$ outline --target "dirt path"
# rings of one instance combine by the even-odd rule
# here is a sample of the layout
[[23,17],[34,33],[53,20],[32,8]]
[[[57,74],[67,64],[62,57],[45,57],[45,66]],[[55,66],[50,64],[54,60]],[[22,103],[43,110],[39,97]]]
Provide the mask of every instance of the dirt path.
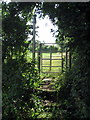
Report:
[[41,81],[43,81],[43,85],[42,83],[41,87],[44,91],[45,90],[54,90],[53,85],[51,84],[53,80],[52,78],[46,78]]
[[42,116],[44,116],[45,120],[49,119],[48,120],[49,120],[50,116],[51,118],[52,114],[53,107],[56,107],[57,105],[56,100],[57,102],[57,92],[54,87],[55,84],[52,78],[44,78],[42,81],[42,82],[39,89],[43,92],[40,94],[42,99],[42,106],[43,106],[45,110],[46,111],[37,117],[42,119]]

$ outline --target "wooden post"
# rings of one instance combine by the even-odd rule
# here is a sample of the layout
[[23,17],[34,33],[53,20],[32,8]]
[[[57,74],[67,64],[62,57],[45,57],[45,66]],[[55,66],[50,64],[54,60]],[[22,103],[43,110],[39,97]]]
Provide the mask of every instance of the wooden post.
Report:
[[34,15],[33,18],[33,60],[35,63],[35,29],[36,19],[36,15]]
[[67,70],[68,60],[68,52],[66,47],[66,68]]
[[50,46],[50,70],[51,72],[52,60],[52,46]]
[[69,56],[69,69],[71,69],[71,51],[70,49]]
[[41,45],[43,44],[40,44],[38,52],[38,68],[40,74],[41,68]]
[[63,72],[63,50],[62,52],[62,74]]

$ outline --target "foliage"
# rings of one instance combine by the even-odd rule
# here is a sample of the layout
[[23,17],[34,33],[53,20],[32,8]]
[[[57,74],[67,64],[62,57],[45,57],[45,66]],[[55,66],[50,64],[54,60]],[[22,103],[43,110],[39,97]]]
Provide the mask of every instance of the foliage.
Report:
[[[31,62],[27,62],[26,56],[28,48],[30,44],[30,40],[28,43],[27,40],[28,34],[33,34],[31,33],[31,29],[27,24],[27,22],[32,19],[31,18],[33,14],[33,9],[36,5],[40,10],[41,4],[33,2],[28,3],[26,2],[20,2],[22,3],[16,2],[12,2],[7,4],[6,3],[2,3],[2,22],[3,52],[2,60],[3,64],[3,83],[2,87],[3,93],[3,120],[8,120],[13,119],[17,120],[34,119],[39,115],[39,113],[43,112],[43,106],[40,106],[40,102],[41,104],[40,98],[36,95],[38,94],[35,90],[39,85],[38,80],[39,82],[39,76],[37,71],[35,68],[35,63]],[[60,109],[56,109],[56,114],[55,119],[70,119],[74,118],[85,119],[90,118],[89,111],[90,110],[89,103],[89,85],[88,87],[90,72],[89,64],[90,58],[89,56],[90,52],[90,44],[88,32],[90,28],[90,21],[89,17],[90,9],[90,3],[46,3],[46,1],[43,5],[43,11],[44,15],[48,14],[53,23],[57,25],[58,27],[57,43],[63,47],[68,46],[72,52],[72,61],[73,65],[71,69],[61,76],[58,77],[57,87],[58,93],[58,101],[61,107]],[[53,117],[55,114],[53,110],[53,112]]]
[[[24,62],[23,64],[19,64],[18,62],[14,60],[15,61],[10,61],[10,63],[4,64],[3,73],[3,119],[25,119],[25,115],[27,118],[31,117],[31,113],[29,116],[28,113],[29,112],[31,111],[29,109],[33,107],[33,104],[31,98],[32,98],[32,94],[34,94],[34,90],[36,86],[34,85],[37,81],[38,79],[39,81],[39,76],[35,75],[37,74],[37,72],[34,68],[33,63],[28,63],[28,64]],[[34,77],[34,81],[33,79]],[[27,113],[27,117],[26,115]]]
[[3,115],[2,119],[5,120],[24,120],[33,118],[33,114],[31,111],[34,107],[36,103],[34,102],[33,97],[37,92],[35,92],[35,90],[39,85],[39,77],[38,72],[35,68],[34,66],[35,66],[33,61],[27,62],[26,56],[29,44],[31,43],[27,42],[28,33],[30,33],[30,29],[28,25],[27,24],[28,20],[31,20],[32,12],[35,5],[35,3],[18,3],[13,2],[6,4],[7,3],[2,3],[2,31],[3,43],[2,41],[3,49],[2,63],[3,71],[2,69],[3,77],[2,86],[3,96],[2,94],[3,100]]
[[[83,119],[90,118],[89,113],[89,111],[90,107],[88,102],[89,100],[89,86],[88,88],[89,79],[90,67],[89,69],[90,53],[90,45],[89,36],[88,32],[90,28],[90,21],[89,17],[90,7],[90,3],[48,3],[44,3],[44,9],[43,7],[44,14],[48,14],[52,21],[52,22],[58,26],[58,31],[57,42],[61,44],[62,43],[66,44],[72,51],[72,60],[73,66],[71,70],[66,73],[62,81],[64,81],[64,86],[63,84],[60,88],[59,95],[60,99],[62,99],[62,106],[63,104],[64,108],[62,108],[67,110],[66,115],[64,115],[65,119],[75,118],[80,118],[78,119],[85,118]],[[68,41],[66,40],[67,38],[68,40]]]

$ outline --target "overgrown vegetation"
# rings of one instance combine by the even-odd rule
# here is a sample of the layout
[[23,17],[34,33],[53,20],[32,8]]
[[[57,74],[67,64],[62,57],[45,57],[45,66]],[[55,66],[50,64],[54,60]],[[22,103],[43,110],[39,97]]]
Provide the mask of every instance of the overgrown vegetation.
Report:
[[[58,33],[57,39],[58,43],[62,42],[71,49],[72,53],[72,63],[73,65],[71,70],[66,73],[62,79],[59,78],[59,81],[62,81],[63,83],[59,90],[59,94],[60,102],[62,99],[62,101],[61,105],[63,106],[62,110],[66,110],[66,113],[63,115],[65,119],[77,118],[82,119],[90,118],[89,112],[90,108],[89,103],[89,87],[88,85],[90,77],[89,76],[90,70],[89,66],[90,56],[89,58],[90,50],[90,45],[89,36],[88,32],[90,28],[90,21],[89,17],[90,7],[90,3],[49,3],[50,4],[44,3],[44,7],[43,9],[45,14],[49,13],[48,14],[53,22],[53,23],[58,25],[58,29],[59,35]],[[68,42],[65,41],[69,40],[68,41]]]
[[[30,33],[29,28],[26,24],[29,18],[30,19],[31,19],[32,13],[32,11],[35,5],[35,3],[13,3],[5,4],[7,3],[2,3],[2,33],[3,43],[2,41],[3,47],[3,54],[2,58],[3,64],[2,63],[3,71],[2,69],[3,74],[3,78],[2,82],[3,82],[2,86],[3,96],[3,115],[2,119],[5,120],[25,120],[29,118],[33,118],[33,113],[35,112],[31,109],[34,108],[35,108],[36,104],[35,100],[38,100],[38,98],[34,100],[34,96],[35,97],[37,92],[35,93],[34,89],[36,89],[38,87],[39,83],[39,78],[38,71],[35,69],[33,61],[29,62],[28,63],[26,57],[28,46],[29,46],[29,42],[26,41],[29,33]],[[29,11],[28,9],[29,7]]]
[[[27,22],[30,21],[33,14],[33,10],[35,6],[41,11],[41,4],[33,2],[28,2],[30,3],[24,2],[12,2],[7,4],[2,2],[2,43],[3,49],[2,60],[2,64],[3,70],[2,68],[3,75],[2,86],[3,96],[2,94],[3,100],[3,115],[2,120],[31,120],[39,118],[41,116],[43,117],[48,115],[46,115],[44,106],[42,104],[42,99],[40,95],[44,95],[42,92],[37,90],[37,89],[42,81],[41,81],[42,78],[49,77],[54,78],[55,89],[55,93],[52,92],[50,93],[44,91],[45,93],[50,95],[53,94],[51,98],[56,98],[56,102],[59,103],[57,107],[53,106],[51,111],[52,115],[50,113],[49,116],[51,119],[55,119],[69,120],[74,118],[79,119],[86,119],[90,118],[89,112],[90,108],[89,101],[90,100],[89,95],[89,88],[90,70],[89,65],[90,57],[90,45],[89,36],[88,32],[90,28],[90,21],[89,17],[90,9],[90,3],[54,3],[56,2],[50,3],[43,3],[43,13],[44,15],[48,14],[53,23],[58,26],[58,33],[56,42],[60,45],[63,45],[62,49],[66,47],[69,47],[72,54],[72,65],[71,69],[67,69],[67,72],[56,76],[49,74],[45,75],[41,75],[41,79],[38,73],[38,70],[35,69],[35,63],[31,60],[27,62],[27,51],[30,45],[30,41],[27,41],[28,34],[32,34],[31,29]],[[42,115],[40,113],[44,112]]]

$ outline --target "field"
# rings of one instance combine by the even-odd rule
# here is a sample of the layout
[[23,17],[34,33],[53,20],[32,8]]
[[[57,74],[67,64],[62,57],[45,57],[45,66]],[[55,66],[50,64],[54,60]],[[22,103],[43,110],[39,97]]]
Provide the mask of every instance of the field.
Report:
[[[52,53],[52,59],[54,59],[54,60],[51,60],[51,63],[50,63],[50,60],[45,60],[45,59],[50,59],[50,53],[42,53],[42,58],[43,60],[42,60],[42,63],[41,62],[42,66],[50,66],[50,64],[51,64],[51,66],[54,66],[54,67],[52,67],[50,68],[50,67],[43,67],[41,68],[42,69],[42,72],[59,72],[61,70],[61,67],[55,67],[55,66],[61,66],[61,60],[55,60],[55,59],[61,59],[61,54],[58,53]],[[44,59],[44,58],[46,58]]]
[[[43,53],[41,54],[42,57],[41,57],[42,59],[41,59],[41,70],[42,72],[59,72],[62,71],[62,57],[61,56],[62,56],[62,53],[59,53],[59,52],[58,53],[52,53],[52,56],[51,59],[54,59],[54,60],[52,60],[50,61],[50,53]],[[32,53],[28,52],[28,54],[27,54],[27,59],[29,63],[32,57]],[[35,58],[36,58],[36,68],[38,63],[38,54],[37,53],[35,54]],[[63,53],[63,57],[65,62],[65,53]],[[54,66],[50,68],[50,64],[51,64],[51,66]],[[55,67],[55,66],[58,66],[58,67]],[[59,58],[60,60],[58,60]],[[56,59],[56,60],[55,59]],[[47,66],[47,67],[46,66]]]

